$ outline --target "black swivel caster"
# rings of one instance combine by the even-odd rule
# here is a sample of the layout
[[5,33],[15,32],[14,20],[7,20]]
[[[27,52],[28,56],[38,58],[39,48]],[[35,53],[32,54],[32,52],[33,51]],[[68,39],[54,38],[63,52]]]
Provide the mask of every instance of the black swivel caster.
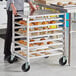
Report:
[[59,64],[63,66],[67,63],[67,59],[66,56],[64,56],[59,59]]
[[28,72],[30,69],[30,65],[29,65],[26,63],[22,65],[22,69],[24,72]]
[[18,61],[17,57],[15,55],[14,57],[10,55],[7,60],[9,64],[10,63],[11,64]]

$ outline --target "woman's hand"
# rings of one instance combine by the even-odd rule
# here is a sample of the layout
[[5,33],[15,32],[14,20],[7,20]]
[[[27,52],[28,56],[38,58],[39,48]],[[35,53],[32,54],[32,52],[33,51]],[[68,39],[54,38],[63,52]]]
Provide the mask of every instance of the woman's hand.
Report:
[[16,16],[17,15],[17,11],[13,3],[11,5],[13,12],[14,15]]
[[29,4],[32,11],[35,11],[36,9],[33,5],[31,1],[29,1]]
[[13,8],[13,13],[16,17],[17,13],[16,8]]

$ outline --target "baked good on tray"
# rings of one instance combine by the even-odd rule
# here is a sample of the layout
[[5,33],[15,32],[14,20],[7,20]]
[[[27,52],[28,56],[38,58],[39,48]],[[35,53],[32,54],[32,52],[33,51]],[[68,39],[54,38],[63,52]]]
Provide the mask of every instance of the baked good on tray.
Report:
[[62,6],[63,6],[63,3],[61,2],[57,2],[57,5]]
[[29,43],[29,47],[31,47],[35,45],[31,43],[30,45]]
[[41,22],[33,22],[34,25],[41,25]]
[[47,44],[53,44],[53,42],[52,41],[48,41]]
[[24,56],[27,56],[27,54],[22,51],[21,51],[18,53]]
[[37,32],[29,34],[32,36],[36,36],[39,35],[39,32]]
[[49,23],[47,21],[43,21],[42,24],[44,25]]
[[23,44],[25,42],[22,40],[17,41],[21,44]]
[[32,42],[36,40],[32,39],[29,41]]
[[46,54],[44,55],[52,54],[49,52],[41,52],[41,54]]
[[27,24],[25,20],[21,20],[17,23],[24,25],[28,25]]
[[32,55],[38,56],[42,56],[41,55],[37,53],[33,53]]
[[64,3],[66,4],[63,4],[63,6],[67,6],[69,4]]
[[44,27],[43,28],[43,29],[47,29],[49,27],[46,26]]
[[40,46],[44,45],[44,42],[40,42],[42,43],[39,43],[39,47]]
[[71,2],[69,2],[67,3],[73,5],[75,3]]
[[39,33],[40,35],[44,35],[48,32],[44,31]]
[[45,38],[41,38],[40,40],[47,40]]
[[33,23],[29,23],[29,26],[33,26],[34,24]]
[[34,30],[38,30],[40,29],[36,27],[35,29],[34,27]]
[[44,49],[38,49],[35,51],[42,51]]
[[56,21],[49,21],[50,24],[52,24],[56,23]]

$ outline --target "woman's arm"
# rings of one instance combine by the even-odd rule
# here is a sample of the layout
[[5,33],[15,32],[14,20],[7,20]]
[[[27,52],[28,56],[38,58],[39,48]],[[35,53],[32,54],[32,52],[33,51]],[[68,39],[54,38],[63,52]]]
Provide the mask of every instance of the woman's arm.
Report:
[[29,0],[28,2],[32,11],[35,11],[36,10],[34,6],[33,7],[33,3]]
[[17,15],[17,13],[16,9],[14,5],[14,0],[9,0],[10,4],[11,7],[14,15]]
[[17,11],[14,5],[14,3],[11,3],[11,5],[13,12],[14,15],[17,15]]

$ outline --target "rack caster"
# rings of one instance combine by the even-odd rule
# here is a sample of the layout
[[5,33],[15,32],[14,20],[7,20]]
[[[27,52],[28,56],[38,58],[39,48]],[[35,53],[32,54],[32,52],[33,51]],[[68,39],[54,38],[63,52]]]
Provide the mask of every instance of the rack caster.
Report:
[[18,60],[16,56],[12,56],[10,55],[7,60],[9,64],[10,63],[11,64],[18,61]]
[[64,56],[59,59],[59,64],[63,66],[67,63],[67,59],[66,56]]
[[30,65],[27,63],[26,63],[22,65],[22,69],[24,72],[28,72],[30,69]]

